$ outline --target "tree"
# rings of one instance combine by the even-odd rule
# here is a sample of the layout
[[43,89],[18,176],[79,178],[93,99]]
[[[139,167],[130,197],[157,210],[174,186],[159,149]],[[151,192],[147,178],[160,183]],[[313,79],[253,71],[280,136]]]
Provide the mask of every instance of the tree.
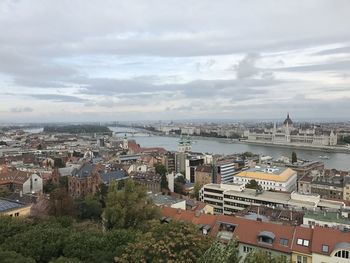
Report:
[[124,189],[118,190],[117,186],[114,181],[109,187],[107,199],[106,208],[104,212],[103,217],[104,222],[107,229],[118,228],[122,228],[137,227],[142,224],[151,219],[158,218],[159,216],[159,210],[148,197],[145,188],[142,186],[137,184],[132,180],[126,180]]
[[30,225],[30,222],[21,218],[15,218],[4,216],[0,216],[0,245],[5,242],[5,240],[9,237],[13,236],[26,230],[27,230]]
[[66,166],[63,160],[61,159],[63,158],[54,158],[54,168],[62,168]]
[[7,238],[5,243],[3,244],[3,248],[8,250],[12,250],[23,255],[23,256],[30,257],[37,261],[39,263],[49,262],[53,258],[61,256],[62,251],[64,244],[64,239],[69,233],[68,229],[57,223],[51,223],[47,222],[46,224],[39,224],[33,227],[26,231],[17,234],[11,237]]
[[3,263],[35,263],[35,261],[34,259],[29,257],[25,257],[22,255],[13,251],[5,251],[0,249],[0,261]]
[[95,220],[99,220],[101,217],[102,211],[103,211],[101,202],[94,197],[92,196],[88,196],[83,199],[79,199],[75,200],[75,205],[76,209],[77,217],[82,220],[87,219]]
[[192,262],[196,262],[207,249],[209,248],[212,241],[208,236],[204,236],[198,232],[198,228],[191,224],[176,222],[172,222],[169,224],[162,224],[157,226],[149,232],[143,235],[137,243],[130,244],[122,255],[115,258],[116,262]]
[[200,263],[214,263],[218,262],[223,263],[237,263],[240,261],[241,257],[239,255],[238,244],[234,239],[227,244],[223,244],[223,243],[219,241],[215,241],[210,247],[202,256],[197,262]]
[[197,182],[195,182],[193,192],[191,195],[191,197],[196,199],[197,201],[199,198],[199,193],[201,189],[201,185]]
[[61,256],[61,257],[58,258],[50,261],[49,263],[81,263],[83,262],[76,258],[69,258]]
[[259,190],[261,191],[262,190],[262,186],[258,184],[259,183],[255,180],[253,179],[249,181],[245,186],[247,188]]
[[160,175],[166,175],[167,171],[166,167],[164,165],[160,163],[156,163],[154,166],[155,168],[155,172]]
[[292,154],[292,163],[296,163],[297,161],[297,156],[296,152],[293,151]]
[[56,188],[51,192],[50,197],[50,205],[49,214],[55,216],[70,216],[74,215],[74,204],[73,200],[69,195],[66,189],[62,188]]
[[256,249],[247,255],[247,256],[244,261],[244,263],[287,263],[290,261],[287,261],[286,257],[281,256],[277,256],[273,255],[267,251],[265,250],[260,249]]
[[250,152],[245,152],[242,154],[244,158],[249,158],[254,156],[254,153]]

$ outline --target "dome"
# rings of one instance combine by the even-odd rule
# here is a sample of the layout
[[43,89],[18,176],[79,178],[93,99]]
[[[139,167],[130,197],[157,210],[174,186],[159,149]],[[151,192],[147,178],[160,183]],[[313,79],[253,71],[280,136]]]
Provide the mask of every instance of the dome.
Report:
[[288,123],[289,126],[293,124],[292,120],[290,119],[289,112],[287,116],[287,117],[284,122],[284,125],[287,125]]

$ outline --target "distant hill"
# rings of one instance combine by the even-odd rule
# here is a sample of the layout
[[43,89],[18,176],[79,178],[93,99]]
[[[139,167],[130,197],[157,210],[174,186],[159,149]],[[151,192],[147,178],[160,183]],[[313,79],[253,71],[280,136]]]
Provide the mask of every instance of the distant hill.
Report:
[[71,133],[75,134],[92,133],[110,133],[111,131],[108,127],[104,126],[94,125],[66,125],[64,126],[45,126],[44,128],[44,132],[51,133]]

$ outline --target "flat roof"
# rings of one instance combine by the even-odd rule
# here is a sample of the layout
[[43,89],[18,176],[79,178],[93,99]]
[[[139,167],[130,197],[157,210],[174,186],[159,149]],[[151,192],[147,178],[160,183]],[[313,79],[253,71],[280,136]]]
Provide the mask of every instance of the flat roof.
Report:
[[316,212],[306,211],[304,215],[304,218],[308,218],[320,221],[328,222],[333,223],[337,223],[350,225],[350,220],[347,218],[342,217],[338,212],[325,212],[327,213],[321,212]]
[[291,176],[296,175],[296,172],[290,168],[282,167],[258,167],[256,168],[252,168],[241,172],[237,175],[234,176],[236,176],[254,179],[266,180],[271,181],[286,182]]

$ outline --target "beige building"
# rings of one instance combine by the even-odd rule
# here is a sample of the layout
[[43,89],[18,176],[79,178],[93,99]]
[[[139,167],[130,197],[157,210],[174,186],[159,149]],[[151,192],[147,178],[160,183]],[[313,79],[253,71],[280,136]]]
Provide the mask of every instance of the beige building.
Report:
[[255,180],[264,190],[269,190],[289,192],[296,190],[297,186],[297,172],[289,168],[281,167],[256,167],[243,171],[238,174],[234,175],[233,184],[248,184],[251,180]]
[[213,167],[210,165],[201,165],[197,167],[195,171],[195,183],[199,184],[201,187],[206,184],[212,183],[213,179]]

